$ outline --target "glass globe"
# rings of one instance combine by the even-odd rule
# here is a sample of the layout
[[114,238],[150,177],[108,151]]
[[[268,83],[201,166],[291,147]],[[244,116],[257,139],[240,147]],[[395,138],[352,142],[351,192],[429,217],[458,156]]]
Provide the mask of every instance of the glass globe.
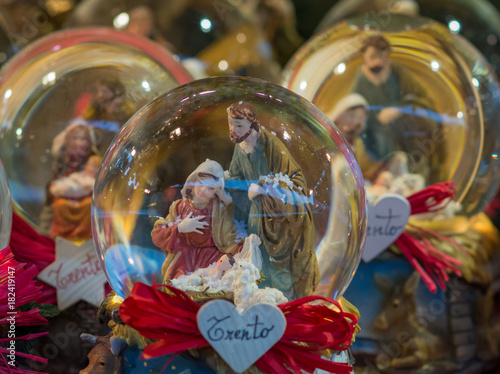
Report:
[[409,193],[408,184],[413,183],[413,192],[436,182],[453,181],[457,190],[455,197],[467,215],[479,212],[496,191],[500,176],[498,166],[500,97],[498,83],[488,63],[472,45],[442,25],[428,19],[392,14],[383,28],[372,19],[357,17],[341,23],[317,36],[301,48],[288,64],[284,73],[283,85],[308,99],[331,117],[352,145],[366,180],[381,188],[387,183],[387,174],[381,173],[390,170],[393,174],[410,175],[396,191]]
[[431,18],[447,26],[451,32],[460,34],[473,44],[493,65],[498,75],[500,68],[500,55],[499,51],[500,33],[500,13],[488,0],[458,0],[454,1],[438,0],[343,0],[334,5],[321,22],[316,31],[321,32],[343,20],[356,16],[362,15],[366,18],[379,23],[383,26],[391,13],[417,15]]
[[12,220],[12,210],[10,193],[6,175],[1,160],[0,163],[0,250],[1,250],[7,247],[9,243],[11,230]]
[[260,287],[274,287],[291,299],[316,292],[338,298],[348,285],[358,265],[365,235],[366,214],[363,180],[352,152],[328,118],[308,102],[282,87],[251,78],[219,77],[195,81],[156,98],[131,118],[107,153],[96,180],[93,207],[94,240],[112,287],[120,296],[128,296],[135,280],[150,284],[177,280],[201,269],[207,274],[221,269],[226,258],[242,256],[259,265],[264,276]]
[[[93,180],[102,157],[114,136],[135,111],[156,96],[180,84],[191,80],[190,76],[171,54],[161,49],[154,43],[139,37],[112,30],[95,28],[58,32],[37,41],[15,56],[1,71],[0,90],[2,121],[0,136],[0,152],[11,189],[14,209],[24,219],[42,234],[69,238],[82,239],[91,238],[90,219],[90,204]],[[63,215],[57,224],[53,204],[57,200]],[[56,193],[54,185],[64,179],[66,184]],[[82,204],[85,199],[85,206],[74,210],[76,204]],[[72,219],[73,229],[65,225]],[[80,181],[70,180],[79,176]],[[84,172],[86,181],[81,180]]]

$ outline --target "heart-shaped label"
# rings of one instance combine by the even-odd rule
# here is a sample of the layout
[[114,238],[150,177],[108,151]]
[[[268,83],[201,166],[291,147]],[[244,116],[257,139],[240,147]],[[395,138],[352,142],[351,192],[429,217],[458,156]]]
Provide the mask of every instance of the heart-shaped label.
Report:
[[211,345],[235,372],[240,373],[246,370],[273,346],[284,334],[286,326],[286,320],[280,309],[270,304],[256,304],[250,307],[240,314],[232,303],[224,300],[214,300],[204,305],[197,314],[197,321],[200,332]]
[[366,242],[362,257],[365,262],[369,262],[390,246],[402,233],[408,221],[411,212],[411,208],[407,199],[397,194],[390,193],[382,195],[373,205],[368,205],[368,214]]

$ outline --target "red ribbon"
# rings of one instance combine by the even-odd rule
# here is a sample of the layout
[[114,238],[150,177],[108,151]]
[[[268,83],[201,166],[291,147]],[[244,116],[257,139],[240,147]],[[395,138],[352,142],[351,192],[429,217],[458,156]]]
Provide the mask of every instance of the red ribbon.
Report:
[[55,261],[55,244],[54,240],[48,237],[41,235],[37,232],[19,216],[14,213],[13,215],[12,230],[10,241],[10,246],[17,260],[27,263],[33,264],[41,271],[53,262]]
[[[443,290],[446,289],[446,283],[449,279],[448,272],[452,272],[460,276],[461,273],[457,266],[461,266],[462,262],[436,249],[429,240],[428,237],[435,237],[448,242],[460,250],[464,250],[460,245],[453,240],[437,233],[421,228],[409,225],[395,242],[398,247],[412,265],[419,273],[430,291],[434,293],[438,290],[436,284]],[[444,182],[435,184],[424,189],[407,198],[410,204],[412,215],[430,212],[435,212],[444,209],[451,200],[456,190],[452,182]]]
[[[15,258],[9,247],[0,251],[0,325],[7,323],[7,314],[12,306],[16,308],[38,299],[41,292],[41,287],[35,283],[33,279],[38,275],[38,270],[34,265],[26,266],[26,264],[18,262]],[[47,320],[39,316],[37,312],[32,310],[29,312],[17,312],[16,317],[16,325],[35,325],[47,323]],[[9,300],[13,300],[13,305]]]
[[[21,368],[22,367],[14,366],[10,365],[11,360],[6,358],[10,355],[11,351],[7,348],[0,347],[0,374],[48,374],[46,373],[41,373]],[[19,337],[11,338],[6,338],[0,339],[0,343],[4,343],[8,348],[11,340],[29,340],[37,338],[44,335],[48,334],[48,332],[42,332],[44,333],[39,333],[27,335]],[[19,357],[25,358],[34,361],[44,363],[46,364],[48,361],[47,359],[26,353],[18,352],[16,350],[14,356]]]
[[[309,296],[277,306],[283,311],[287,324],[285,332],[279,341],[254,364],[265,373],[313,373],[316,368],[339,374],[350,374],[353,368],[345,363],[332,362],[322,358],[319,352],[323,350],[342,351],[349,347],[357,320],[355,315],[343,312],[339,302],[328,298],[317,296]],[[170,286],[157,285],[152,287],[136,282],[130,296],[126,298],[120,307],[120,316],[125,323],[138,331],[141,335],[158,341],[145,347],[142,358],[147,359],[171,354],[175,356],[188,349],[205,347],[210,345],[201,334],[198,328],[196,317],[200,307],[182,291]],[[309,304],[318,301],[325,301],[337,308],[332,309],[323,304]],[[156,287],[165,287],[168,291],[160,291]]]
[[444,208],[451,200],[456,192],[456,189],[453,182],[444,182],[440,183],[437,183],[426,188],[408,197],[407,199],[411,207],[411,215],[438,211]]
[[[33,265],[28,266],[24,263],[20,263],[15,259],[11,249],[8,247],[0,251],[0,325],[11,324],[13,319],[15,326],[25,326],[46,324],[48,321],[39,315],[39,308],[35,308],[25,312],[16,311],[14,315],[11,307],[16,308],[38,299],[41,292],[41,287],[35,284],[34,279],[38,273],[37,268]],[[26,374],[34,372],[10,365],[11,360],[5,358],[11,354],[10,345],[10,340],[30,340],[48,334],[48,332],[43,332],[24,336],[0,338],[0,344],[6,343],[8,348],[0,347],[0,374]],[[46,359],[36,356],[16,351],[14,356],[21,357],[40,362],[47,363]],[[10,278],[14,282],[9,282]]]
[[[13,216],[12,229],[10,241],[10,246],[15,257],[19,261],[35,265],[39,272],[55,261],[55,241],[38,233],[20,217],[14,213]],[[40,282],[42,289],[41,294],[38,299],[38,303],[57,304],[56,289],[43,282]]]

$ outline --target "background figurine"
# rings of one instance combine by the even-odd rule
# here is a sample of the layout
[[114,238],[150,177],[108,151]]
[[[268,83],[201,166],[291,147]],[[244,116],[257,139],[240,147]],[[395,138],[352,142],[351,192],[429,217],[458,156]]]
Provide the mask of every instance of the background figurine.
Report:
[[125,372],[123,355],[113,355],[112,348],[110,341],[111,333],[107,336],[96,336],[84,333],[80,336],[82,340],[90,343],[95,346],[88,355],[88,366],[80,371],[79,374],[122,374]]
[[118,77],[108,77],[97,80],[96,93],[93,95],[88,104],[81,114],[84,119],[88,121],[115,121],[124,124],[133,113],[132,109],[129,104],[125,102],[125,87]]
[[90,156],[82,171],[76,171],[65,177],[57,179],[50,184],[49,189],[50,193],[53,198],[52,207],[53,212],[52,223],[49,234],[52,238],[58,236],[69,239],[87,239],[92,237],[92,228],[90,220],[90,212],[92,204],[92,192],[94,188],[95,179],[103,158],[95,156]]
[[[366,129],[363,135],[366,148],[373,158],[377,160],[383,160],[398,150],[408,153],[415,148],[417,142],[435,135],[436,129],[440,130],[440,124],[431,119],[433,104],[425,89],[408,69],[401,66],[390,60],[391,44],[382,36],[378,35],[367,38],[361,50],[362,54],[363,64],[355,81],[352,91],[360,94],[366,99],[370,107]],[[440,163],[443,159],[442,149],[431,154],[423,155],[420,159],[410,162],[410,172],[422,174],[432,183],[438,180]],[[420,109],[419,115],[415,114],[417,109]]]
[[49,187],[51,194],[56,197],[63,197],[69,199],[79,199],[87,196],[92,193],[96,175],[100,166],[102,159],[100,156],[93,155],[89,158],[82,171],[74,172],[67,176],[53,181]]
[[159,31],[155,26],[155,15],[153,9],[145,5],[139,5],[129,10],[129,20],[127,24],[124,28],[124,30],[133,34],[141,36],[152,40],[173,52],[174,48],[173,45],[168,44]]
[[353,149],[364,178],[373,181],[382,169],[384,165],[383,161],[374,160],[367,151],[363,141],[361,135],[366,128],[366,123],[368,115],[368,103],[364,97],[356,93],[351,93],[340,100],[329,114],[329,116],[337,127],[342,133]]
[[82,171],[76,171],[68,175],[54,181],[49,185],[49,190],[53,199],[52,207],[53,211],[53,216],[50,236],[54,237],[58,236],[66,238],[72,238],[83,239],[92,237],[91,222],[91,212],[92,194],[96,176],[102,161],[101,157],[95,155],[90,156]]
[[[97,146],[99,150],[100,154],[104,154],[116,134],[134,113],[136,109],[132,103],[127,99],[125,86],[118,77],[110,76],[111,77],[102,78],[97,81],[96,88],[96,92],[88,99],[85,95],[77,106],[75,115],[80,116],[94,128],[98,135],[96,138],[98,142]],[[78,107],[84,107],[80,110]]]
[[162,267],[162,275],[164,280],[176,278],[181,275],[191,273],[198,269],[208,267],[226,253],[234,254],[240,244],[235,242],[236,236],[235,228],[229,211],[232,200],[230,195],[224,190],[224,172],[220,164],[211,160],[206,160],[195,169],[187,179],[182,191],[182,199],[175,201],[171,206],[167,218],[156,220],[152,235],[153,243],[166,252],[167,257]]
[[307,189],[306,182],[301,169],[282,142],[274,135],[260,126],[255,108],[251,104],[241,101],[231,105],[227,110],[231,142],[236,143],[229,170],[232,185],[241,184],[232,191],[235,203],[236,219],[246,222],[248,234],[256,234],[262,241],[263,270],[267,280],[262,285],[279,289],[290,299],[312,294],[319,280],[319,270],[314,247],[314,230],[311,207],[306,193]]
[[402,285],[394,285],[387,279],[375,275],[374,280],[377,285],[387,296],[383,309],[374,320],[374,327],[382,331],[387,342],[396,342],[401,345],[400,355],[387,362],[385,352],[377,358],[377,367],[383,370],[389,367],[398,369],[413,368],[419,368],[429,361],[441,359],[445,356],[444,343],[441,338],[427,330],[419,320],[417,313],[417,305],[415,299],[415,295],[420,279],[418,272],[413,272]]
[[374,160],[367,151],[361,136],[366,127],[368,104],[366,100],[360,95],[356,93],[351,93],[340,100],[329,114],[335,124],[343,134],[351,145],[365,180],[368,201],[372,202],[385,193],[397,193],[407,197],[425,187],[425,179],[422,175],[409,173],[408,162],[408,158],[405,153],[398,151],[393,154],[384,161],[380,160]]
[[[57,222],[53,222],[54,216],[54,210],[53,206],[55,198],[51,191],[51,186],[56,186],[56,181],[69,176],[74,173],[83,171],[87,164],[88,172],[92,165],[92,163],[88,165],[89,158],[97,153],[95,135],[92,127],[81,123],[74,123],[70,125],[54,139],[52,147],[52,154],[55,159],[52,176],[47,186],[46,198],[40,218],[39,230],[42,235],[49,235],[49,233],[67,238],[91,239],[90,214],[90,204],[84,209],[88,216],[87,222],[88,228],[84,230],[80,224],[76,221],[82,218],[82,212],[77,213],[75,212],[65,216],[70,220],[66,221],[63,215],[56,218]],[[74,209],[77,210],[83,208],[76,203]],[[59,192],[57,186],[54,191]],[[80,227],[80,229],[76,229],[75,225]],[[80,215],[77,217],[73,214]]]

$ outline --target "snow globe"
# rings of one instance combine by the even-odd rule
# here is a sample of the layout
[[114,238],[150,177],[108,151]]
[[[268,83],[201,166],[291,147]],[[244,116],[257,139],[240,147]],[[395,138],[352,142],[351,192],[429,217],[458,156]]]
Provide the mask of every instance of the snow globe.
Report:
[[[81,29],[55,33],[39,40],[26,48],[6,64],[2,71],[0,86],[2,125],[0,136],[0,152],[11,188],[14,210],[23,219],[42,234],[77,239],[90,238],[90,207],[93,182],[103,155],[115,135],[133,113],[155,96],[182,83],[190,81],[191,77],[171,54],[161,49],[154,43],[136,36],[105,29]],[[77,212],[73,210],[76,201],[80,205]]]
[[[344,21],[318,35],[297,52],[285,69],[283,85],[308,99],[331,118],[350,144],[365,178],[368,205],[368,228],[363,260],[346,294],[347,298],[360,305],[362,329],[353,348],[356,357],[369,367],[374,366],[381,372],[413,372],[417,370],[452,370],[453,365],[465,368],[483,364],[496,355],[490,325],[491,311],[481,314],[474,309],[482,303],[493,303],[492,278],[487,271],[487,264],[498,241],[498,233],[481,211],[497,190],[500,176],[498,167],[500,96],[499,85],[489,64],[473,46],[441,24],[424,18],[390,14],[381,23],[379,18],[361,16]],[[474,338],[474,342],[459,340],[463,332]],[[460,329],[458,320],[470,322],[470,328]],[[383,350],[396,341],[399,350]],[[408,339],[401,339],[401,331],[408,332]]]
[[[258,305],[278,307],[315,298],[333,303],[340,299],[357,268],[365,234],[365,198],[361,174],[350,148],[337,131],[327,132],[333,126],[326,116],[304,99],[277,85],[249,78],[221,77],[199,80],[177,88],[153,100],[129,120],[107,152],[96,180],[93,205],[93,221],[94,241],[111,285],[117,295],[106,300],[115,337],[144,348],[144,357],[150,358],[177,351],[156,349],[164,340],[158,335],[150,336],[159,321],[174,321],[175,307],[157,306],[166,314],[158,320],[137,318],[135,306],[146,306],[154,300],[186,304],[185,322],[179,321],[167,329],[186,326],[199,307],[198,320],[205,308],[217,301],[246,315]],[[148,345],[141,339],[128,339],[122,331],[124,326],[136,328],[145,338],[162,341]],[[225,363],[204,350],[197,352],[213,367]],[[227,348],[213,347],[227,362]],[[179,351],[209,345],[196,343]],[[139,320],[150,323],[140,326],[134,323]],[[137,304],[140,293],[146,298]],[[256,361],[261,369],[268,364]],[[351,324],[356,318],[350,313]]]
[[462,35],[477,48],[493,66],[498,75],[500,64],[500,55],[498,51],[498,45],[500,37],[500,12],[487,0],[460,0],[452,2],[447,1],[417,0],[363,0],[354,2],[345,0],[335,4],[320,23],[317,29],[318,33],[346,19],[356,16],[362,15],[367,19],[375,20],[382,25],[394,14],[419,15],[433,19],[447,26],[451,32]]
[[[64,328],[68,322],[88,327],[88,331],[102,331],[99,322],[87,316],[95,315],[105,295],[106,277],[100,266],[92,240],[91,221],[91,207],[93,186],[103,155],[118,131],[139,108],[156,96],[180,84],[191,80],[191,76],[173,56],[155,43],[131,34],[105,29],[89,28],[54,33],[31,44],[10,60],[3,68],[0,75],[0,89],[2,120],[0,136],[0,152],[11,191],[14,211],[11,246],[14,255],[28,264],[36,264],[39,271],[37,279],[43,281],[43,293],[46,303],[56,304],[60,314],[51,320],[52,329]],[[50,356],[47,366],[39,365],[37,370],[50,372],[78,372],[85,363],[90,346],[81,343],[80,336],[72,334],[66,347],[58,347],[56,354]],[[52,342],[47,337],[36,341],[35,349],[42,352],[52,348]]]
[[8,13],[4,8],[5,7],[0,7],[0,66],[2,66],[16,53],[20,50],[22,42],[18,36],[14,31],[14,27],[12,23]]
[[6,175],[1,160],[0,163],[0,250],[6,248],[9,243],[12,221],[12,210],[10,193]]
[[[455,200],[461,204],[464,213],[470,215],[480,211],[496,191],[499,181],[497,151],[500,146],[496,140],[499,130],[495,120],[500,110],[498,83],[489,65],[477,50],[462,38],[432,20],[400,15],[392,15],[388,24],[381,28],[380,23],[360,17],[348,20],[315,37],[300,50],[288,64],[284,73],[283,85],[305,97],[336,121],[339,128],[345,128],[344,134],[351,142],[367,182],[375,182],[382,170],[407,168],[410,173],[423,176],[415,183],[422,188],[437,182],[453,181],[457,190]],[[366,114],[363,109],[346,117],[345,112],[355,107],[366,108]]]

